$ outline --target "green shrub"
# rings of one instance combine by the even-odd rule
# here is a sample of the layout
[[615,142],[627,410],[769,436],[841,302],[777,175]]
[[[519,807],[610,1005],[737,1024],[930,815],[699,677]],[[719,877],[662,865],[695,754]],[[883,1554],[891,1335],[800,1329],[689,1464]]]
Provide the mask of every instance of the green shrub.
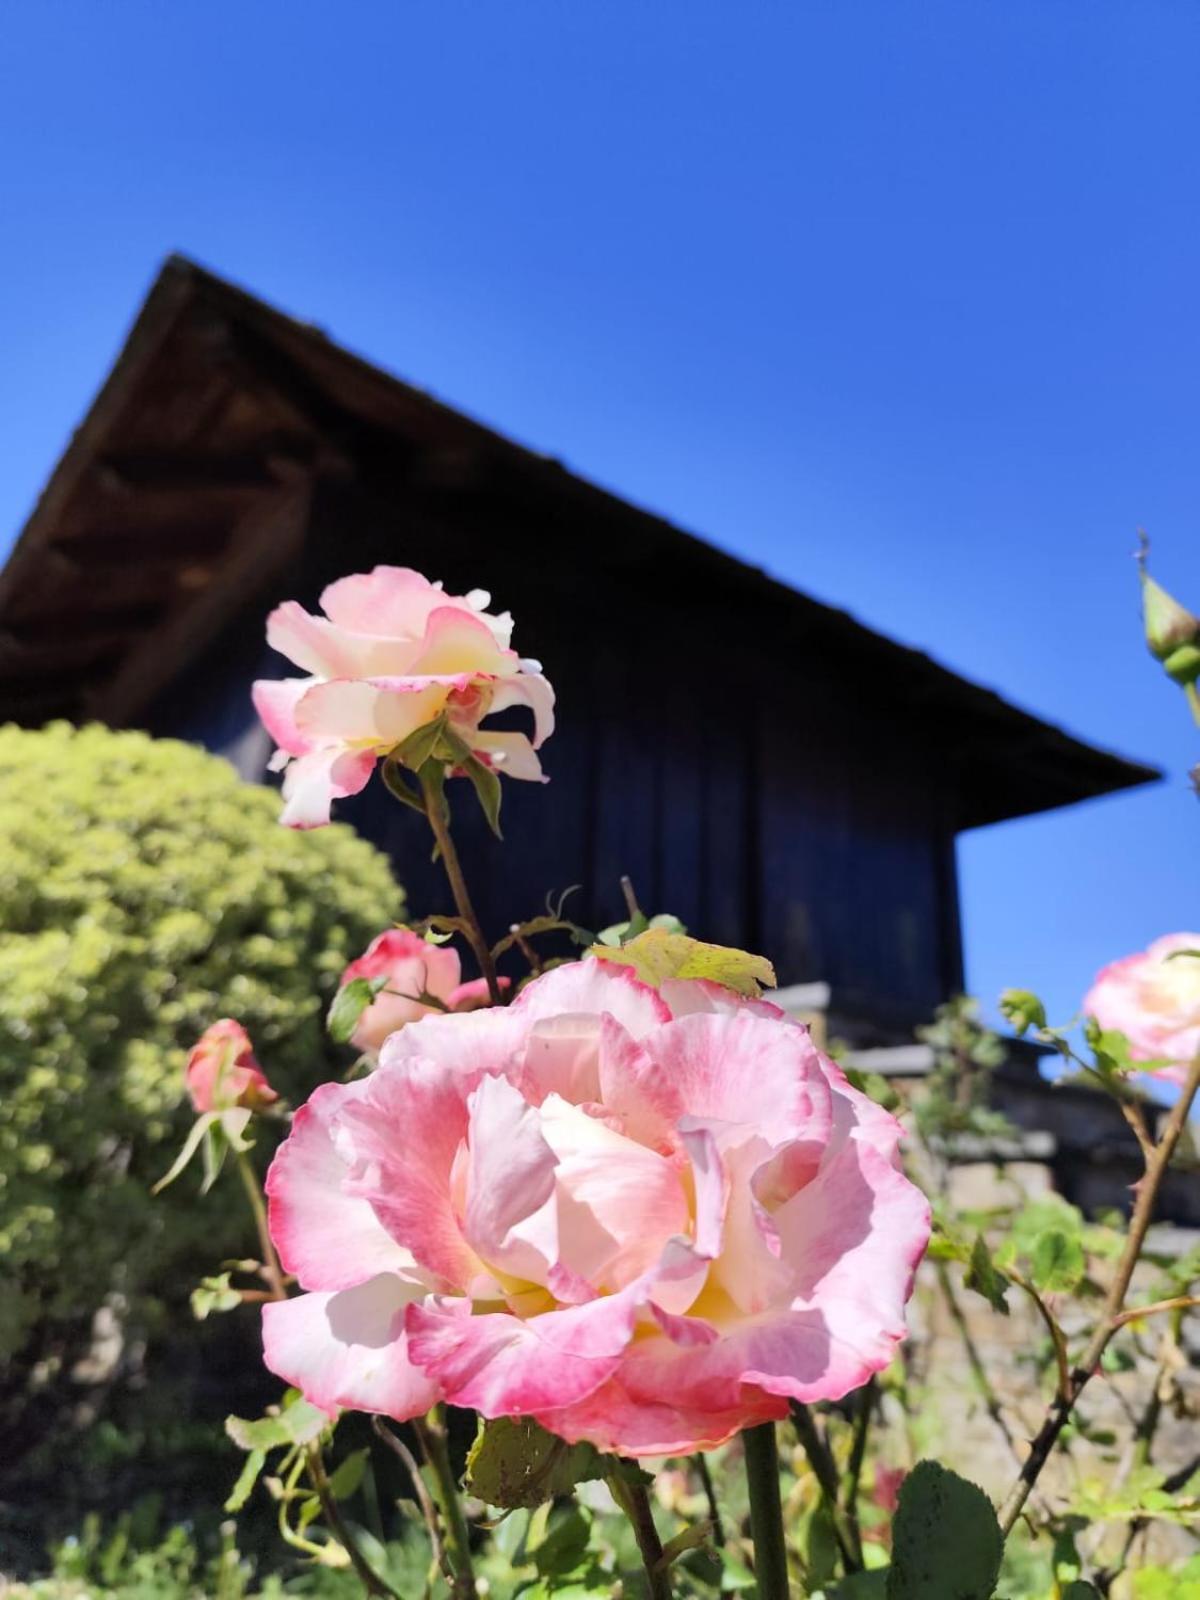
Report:
[[[0,1366],[17,1375],[0,1390],[0,1427],[6,1434],[32,1395],[71,1379],[70,1366],[88,1349],[95,1312],[107,1304],[110,1336],[125,1348],[155,1330],[156,1308],[179,1301],[221,1253],[243,1254],[250,1243],[240,1200],[197,1202],[194,1172],[157,1199],[149,1194],[190,1124],[180,1076],[187,1048],[206,1025],[225,1014],[244,1022],[271,1082],[293,1101],[346,1065],[324,1035],[323,1015],[344,963],[401,912],[403,900],[382,854],[341,825],[302,835],[280,827],[275,794],[242,784],[228,764],[194,747],[138,734],[57,724],[39,732],[0,727],[0,1251],[7,1283],[0,1299]],[[89,1358],[101,1378],[107,1357],[92,1346]]]

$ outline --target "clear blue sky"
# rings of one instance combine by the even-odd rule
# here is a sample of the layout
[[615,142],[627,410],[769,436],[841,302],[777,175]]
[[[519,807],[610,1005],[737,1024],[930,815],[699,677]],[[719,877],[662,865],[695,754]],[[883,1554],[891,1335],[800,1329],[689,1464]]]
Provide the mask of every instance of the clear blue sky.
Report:
[[1200,609],[1200,12],[1193,0],[750,3],[322,3],[9,0],[0,50],[0,542],[10,540],[98,383],[163,254],[182,249],[439,395],[1094,741],[1165,766],[1171,777],[1156,790],[966,835],[960,849],[970,984],[989,1001],[1005,983],[1037,985],[1065,1017],[1099,964],[1166,931],[1200,926],[1200,810],[1182,775],[1200,751],[1183,702],[1143,652],[1132,551],[1139,522],[1151,529],[1157,575]]

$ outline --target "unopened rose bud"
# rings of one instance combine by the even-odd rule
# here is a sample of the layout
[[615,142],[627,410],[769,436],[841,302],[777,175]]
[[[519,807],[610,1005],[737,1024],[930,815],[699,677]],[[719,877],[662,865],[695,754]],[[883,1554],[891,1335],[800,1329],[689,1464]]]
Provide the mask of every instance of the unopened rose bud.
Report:
[[1186,686],[1200,678],[1200,621],[1143,570],[1141,574],[1145,636],[1151,652],[1162,664],[1165,670],[1176,682]]
[[252,1044],[243,1027],[236,1020],[225,1018],[211,1025],[192,1048],[185,1067],[185,1083],[195,1110],[201,1114],[240,1108],[259,1111],[279,1099],[254,1057]]

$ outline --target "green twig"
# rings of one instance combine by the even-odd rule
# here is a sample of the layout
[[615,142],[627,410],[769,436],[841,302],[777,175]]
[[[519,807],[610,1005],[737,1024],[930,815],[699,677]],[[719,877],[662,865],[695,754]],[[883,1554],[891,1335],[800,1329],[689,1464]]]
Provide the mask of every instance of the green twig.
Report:
[[475,1586],[469,1533],[449,1455],[444,1406],[438,1405],[424,1418],[413,1419],[413,1425],[434,1478],[436,1498],[445,1524],[451,1564],[455,1574],[457,1594],[466,1597],[475,1596]]
[[645,1571],[649,1600],[672,1600],[672,1586],[661,1540],[656,1527],[645,1484],[624,1477],[620,1472],[613,1472],[606,1480],[612,1496],[631,1524]]
[[799,1440],[815,1476],[832,1519],[835,1534],[847,1573],[861,1572],[863,1566],[861,1544],[856,1529],[846,1516],[840,1503],[838,1470],[831,1451],[817,1428],[814,1416],[806,1404],[793,1400],[790,1404],[790,1413]]
[[465,932],[487,986],[491,1003],[499,1006],[503,999],[492,954],[475,911],[452,837],[446,811],[443,785],[444,775],[436,762],[427,761],[418,774],[427,819],[435,840]]

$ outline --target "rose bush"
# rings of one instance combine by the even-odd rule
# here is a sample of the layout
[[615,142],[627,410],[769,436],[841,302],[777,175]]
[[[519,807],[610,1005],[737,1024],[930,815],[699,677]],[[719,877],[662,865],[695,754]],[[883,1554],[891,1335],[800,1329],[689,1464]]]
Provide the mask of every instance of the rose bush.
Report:
[[[553,691],[536,662],[520,659],[510,647],[512,617],[487,613],[490,597],[480,589],[458,598],[410,569],[380,566],[369,573],[347,577],[327,586],[320,599],[324,616],[313,616],[295,601],[285,602],[269,615],[267,642],[310,676],[255,682],[254,705],[278,748],[273,765],[284,772],[285,822],[294,827],[317,827],[329,821],[332,800],[360,792],[378,762],[418,730],[444,715],[451,730],[485,766],[514,778],[539,781],[543,776],[535,751],[553,731]],[[484,718],[516,705],[533,712],[533,737],[512,730],[482,730]]]
[[590,959],[556,968],[530,984],[510,1007],[417,1019],[385,1042],[380,1068],[362,1081],[321,1086],[299,1111],[268,1175],[271,1229],[282,1263],[307,1293],[264,1308],[266,1364],[317,1404],[413,1418],[441,1399],[491,1415],[531,1415],[562,1437],[637,1456],[712,1447],[745,1426],[786,1415],[787,1401],[839,1398],[887,1365],[905,1331],[904,1309],[929,1232],[929,1205],[896,1162],[900,1124],[855,1089],[778,1008],[693,979],[648,987],[627,968]]
[[[487,983],[482,979],[462,982],[460,954],[451,946],[431,944],[408,929],[396,928],[379,935],[360,958],[349,964],[342,977],[342,987],[358,979],[386,979],[386,986],[361,1013],[349,1041],[362,1052],[376,1054],[389,1035],[410,1022],[444,1009],[452,1011],[470,1010],[489,1003]],[[422,994],[442,1003],[438,1006],[420,998]]]
[[1129,1041],[1131,1058],[1147,1064],[1147,1070],[1167,1080],[1183,1084],[1192,1061],[1200,1051],[1200,933],[1176,933],[1157,939],[1146,950],[1110,963],[1101,971],[1084,1002],[1084,1011],[1103,1028],[1121,1031]]

